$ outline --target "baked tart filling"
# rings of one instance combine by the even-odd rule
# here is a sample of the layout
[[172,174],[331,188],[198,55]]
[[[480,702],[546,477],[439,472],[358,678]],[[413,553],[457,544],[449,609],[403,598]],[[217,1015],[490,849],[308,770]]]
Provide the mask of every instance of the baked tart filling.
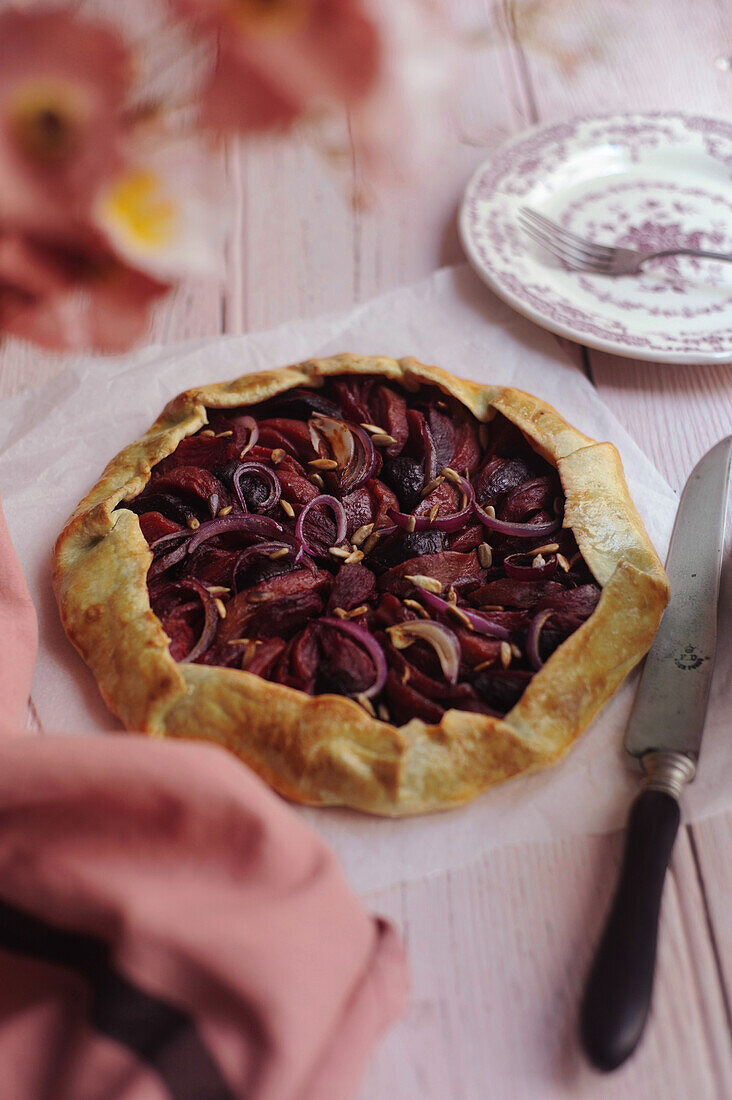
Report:
[[379,375],[329,376],[319,389],[296,387],[256,404],[207,409],[207,423],[155,466],[142,493],[119,506],[134,511],[153,556],[147,575],[150,604],[170,640],[169,651],[175,662],[241,669],[310,695],[333,694],[351,697],[379,719],[400,726],[415,718],[437,725],[449,708],[500,718],[514,707],[545,660],[593,613],[602,592],[581,555],[571,529],[562,527],[565,500],[557,470],[532,449],[522,432],[499,412],[483,424],[459,400],[428,383],[402,385]]

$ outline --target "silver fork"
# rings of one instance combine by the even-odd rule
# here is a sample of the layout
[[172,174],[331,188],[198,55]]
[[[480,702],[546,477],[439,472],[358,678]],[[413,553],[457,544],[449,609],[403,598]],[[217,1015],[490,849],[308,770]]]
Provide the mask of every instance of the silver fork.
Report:
[[687,255],[723,261],[732,261],[732,253],[724,253],[688,248],[673,248],[651,252],[647,252],[599,244],[584,238],[566,229],[533,209],[524,206],[519,209],[518,220],[524,232],[572,270],[585,271],[609,275],[627,275],[637,273],[644,263],[652,259],[674,255]]

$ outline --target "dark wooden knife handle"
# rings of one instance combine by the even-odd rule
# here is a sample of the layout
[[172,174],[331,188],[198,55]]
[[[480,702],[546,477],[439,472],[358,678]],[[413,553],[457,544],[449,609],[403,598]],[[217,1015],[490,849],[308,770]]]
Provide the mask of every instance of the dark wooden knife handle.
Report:
[[640,1040],[650,1007],[654,977],[659,914],[664,881],[680,820],[678,800],[664,791],[646,789],[635,799],[630,813],[623,860],[617,889],[589,977],[581,1010],[581,1038],[583,1049],[596,1068],[607,1071],[617,1068],[631,1055]]

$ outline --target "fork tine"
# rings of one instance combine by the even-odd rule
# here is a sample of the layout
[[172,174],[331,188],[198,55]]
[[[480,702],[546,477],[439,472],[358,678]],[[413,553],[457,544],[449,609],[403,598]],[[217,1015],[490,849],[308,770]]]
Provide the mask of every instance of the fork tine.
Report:
[[588,240],[565,228],[531,208],[525,206],[520,208],[519,216],[531,221],[538,227],[598,257],[610,258],[614,252],[613,246],[598,244]]
[[592,246],[583,242],[577,243],[573,235],[569,236],[561,232],[557,232],[552,228],[548,228],[539,222],[532,221],[519,214],[518,219],[520,225],[524,228],[531,227],[537,232],[542,234],[545,240],[550,240],[580,256],[588,262],[597,263],[595,262],[610,263],[614,255],[614,250],[608,246]]
[[599,256],[609,256],[613,254],[614,250],[613,246],[599,244],[578,235],[529,207],[522,207],[519,212],[519,216],[531,221],[535,226],[570,244]]
[[605,272],[609,270],[609,261],[604,259],[585,256],[540,230],[536,229],[528,224],[522,222],[522,228],[529,237],[557,258],[576,270],[583,270],[599,272]]
[[519,214],[517,219],[521,227],[526,231],[530,229],[541,238],[542,242],[564,250],[589,263],[607,263],[611,261],[611,256],[595,252],[576,245],[571,241],[564,239],[560,236],[524,218]]
[[552,239],[534,230],[525,224],[522,228],[527,235],[542,248],[549,252],[553,257],[566,264],[576,269],[584,269],[587,262],[585,258],[579,256],[575,253],[569,252],[560,244]]

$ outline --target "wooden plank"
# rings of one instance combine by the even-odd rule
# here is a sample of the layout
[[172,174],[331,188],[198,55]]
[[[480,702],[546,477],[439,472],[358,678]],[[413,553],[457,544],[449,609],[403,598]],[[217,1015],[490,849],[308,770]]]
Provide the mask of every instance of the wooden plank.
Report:
[[729,856],[732,849],[732,814],[723,814],[697,823],[690,830],[700,874],[700,884],[708,917],[713,929],[717,965],[721,973],[726,991],[725,1009],[729,1026],[732,1030],[732,1008],[729,993],[732,988],[732,921],[730,917],[730,899],[732,895],[732,861]]
[[367,897],[367,904],[402,927],[412,966],[412,993],[407,1013],[382,1042],[366,1073],[361,1100],[394,1095],[429,1100],[469,1100],[486,1096],[520,1100],[581,1097],[606,1098],[655,1097],[714,1100],[732,1093],[732,1057],[712,950],[708,938],[697,935],[706,919],[688,839],[682,832],[675,851],[664,898],[654,1010],[640,1050],[625,1066],[611,1076],[599,1076],[583,1061],[576,1039],[577,1015],[584,979],[611,894],[620,856],[621,836],[575,838],[555,844],[496,849],[468,868]]
[[684,366],[644,363],[592,351],[590,358],[594,380],[603,399],[636,441],[646,452],[674,488],[680,489],[697,461],[713,443],[732,431],[732,365],[700,366]]
[[732,52],[732,10],[726,0],[644,0],[640,4],[627,0],[606,0],[602,3],[587,3],[582,0],[503,0],[514,41],[524,56],[529,80],[528,98],[534,103],[538,119],[561,119],[585,113],[610,113],[614,111],[683,109],[728,117],[732,83],[732,72],[719,66],[718,59]]

